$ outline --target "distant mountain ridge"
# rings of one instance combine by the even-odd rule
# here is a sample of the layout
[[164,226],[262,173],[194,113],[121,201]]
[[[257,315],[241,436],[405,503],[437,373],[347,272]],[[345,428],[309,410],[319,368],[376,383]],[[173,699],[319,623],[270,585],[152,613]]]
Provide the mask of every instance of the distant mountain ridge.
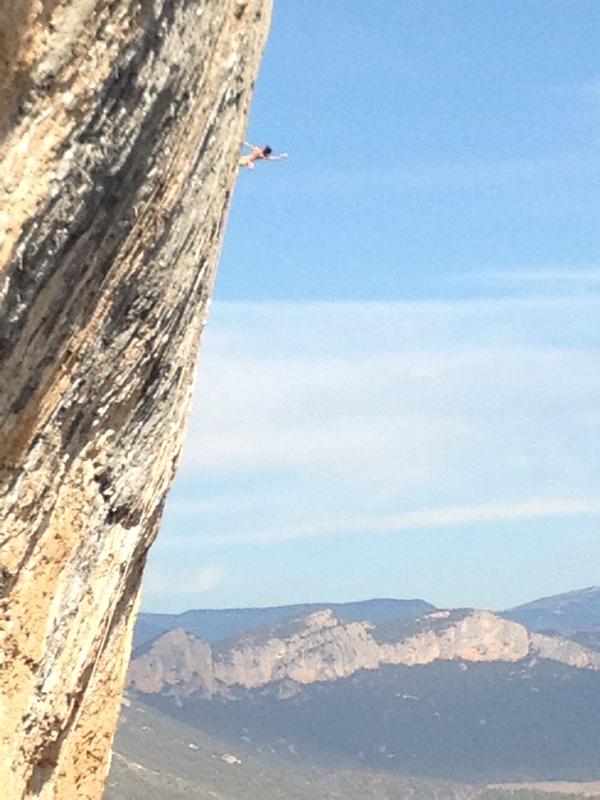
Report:
[[430,612],[417,618],[376,623],[340,620],[329,608],[232,637],[212,646],[181,629],[168,631],[151,644],[143,647],[130,666],[129,686],[142,693],[187,696],[198,693],[207,698],[219,694],[226,696],[232,688],[252,689],[273,684],[286,684],[285,692],[293,691],[293,686],[339,680],[362,670],[375,670],[384,665],[422,666],[437,661],[461,660],[468,662],[518,662],[528,657],[543,658],[580,669],[600,670],[600,654],[570,640],[528,631],[523,625],[486,611],[471,610]]
[[413,617],[435,610],[435,606],[421,599],[391,599],[385,598],[343,603],[311,603],[258,608],[206,609],[191,610],[177,614],[140,613],[134,633],[134,650],[169,630],[180,628],[211,644],[251,629],[270,625],[288,618],[302,616],[325,609],[331,609],[341,620],[348,621],[369,619],[373,621],[399,619]]
[[580,631],[600,631],[600,587],[594,586],[582,589],[538,599],[526,604],[501,612],[504,617],[521,623],[530,629],[538,631],[551,630],[566,634],[574,633]]
[[[350,622],[367,620],[375,622],[416,617],[436,610],[436,605],[421,599],[398,599],[384,598],[342,603],[311,603],[255,608],[205,609],[194,609],[175,614],[143,612],[139,615],[134,634],[134,650],[142,645],[155,639],[166,631],[181,628],[208,643],[214,643],[252,629],[271,625],[286,619],[303,616],[319,610],[330,609],[341,620]],[[553,631],[570,636],[582,631],[600,632],[600,587],[593,586],[582,589],[538,599],[497,613],[501,616],[519,622],[532,631]]]

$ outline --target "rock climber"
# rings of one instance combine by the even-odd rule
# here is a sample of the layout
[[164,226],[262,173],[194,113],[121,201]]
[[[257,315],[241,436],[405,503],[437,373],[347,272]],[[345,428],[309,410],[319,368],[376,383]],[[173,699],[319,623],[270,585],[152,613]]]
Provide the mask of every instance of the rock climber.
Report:
[[261,160],[275,161],[283,159],[287,157],[287,153],[275,154],[272,153],[272,149],[269,145],[261,146],[254,145],[248,142],[244,141],[244,146],[250,148],[250,153],[244,154],[239,158],[239,167],[246,167],[249,169],[254,169],[255,162]]

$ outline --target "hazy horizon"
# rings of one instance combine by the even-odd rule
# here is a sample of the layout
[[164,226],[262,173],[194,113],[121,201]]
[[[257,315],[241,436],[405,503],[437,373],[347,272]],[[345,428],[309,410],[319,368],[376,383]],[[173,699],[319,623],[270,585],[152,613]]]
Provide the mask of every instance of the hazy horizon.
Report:
[[423,601],[431,604],[439,610],[443,610],[463,608],[471,608],[496,612],[502,612],[537,601],[570,594],[581,593],[591,590],[600,592],[600,585],[592,585],[569,590],[560,594],[540,597],[531,597],[527,600],[516,602],[501,608],[493,607],[489,605],[477,605],[451,606],[441,605],[432,601],[431,597],[427,596],[411,597],[402,597],[378,596],[354,598],[343,600],[321,599],[306,601],[295,601],[287,603],[258,605],[216,607],[210,606],[196,606],[183,609],[179,611],[162,611],[158,609],[147,610],[142,607],[142,613],[151,613],[180,614],[192,611],[224,611],[244,609],[261,609],[282,606],[282,607],[302,605],[333,605],[388,601]]

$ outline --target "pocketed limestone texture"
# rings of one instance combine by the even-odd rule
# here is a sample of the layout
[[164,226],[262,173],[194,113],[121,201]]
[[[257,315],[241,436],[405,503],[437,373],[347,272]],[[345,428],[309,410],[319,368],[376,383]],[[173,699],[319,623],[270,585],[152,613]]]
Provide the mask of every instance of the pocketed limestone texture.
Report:
[[100,799],[125,675],[141,576],[179,456],[201,332],[204,325],[250,97],[268,27],[271,0],[0,0],[0,531],[1,563],[0,782],[2,798]]

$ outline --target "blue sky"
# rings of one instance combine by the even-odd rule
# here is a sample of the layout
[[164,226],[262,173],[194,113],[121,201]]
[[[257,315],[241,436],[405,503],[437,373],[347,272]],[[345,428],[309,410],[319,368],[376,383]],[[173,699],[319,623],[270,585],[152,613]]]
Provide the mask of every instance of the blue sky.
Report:
[[532,2],[360,0],[278,2],[256,92],[247,138],[290,152],[287,160],[240,173],[203,350],[185,456],[145,578],[145,609],[160,610],[418,595],[438,604],[502,607],[538,596],[600,582],[600,455],[600,278],[598,209],[600,198],[600,71],[596,52],[600,5],[585,0]]

